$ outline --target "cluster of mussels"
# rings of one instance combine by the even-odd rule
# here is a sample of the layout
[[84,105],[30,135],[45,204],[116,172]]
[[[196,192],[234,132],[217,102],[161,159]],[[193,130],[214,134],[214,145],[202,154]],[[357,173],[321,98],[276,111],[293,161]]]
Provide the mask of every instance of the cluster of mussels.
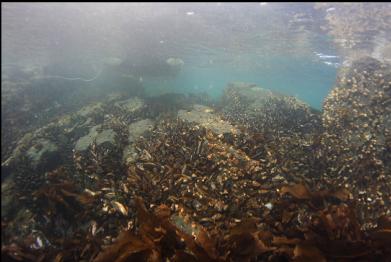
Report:
[[[341,71],[338,77],[338,84],[326,99],[324,104],[323,123],[324,131],[321,142],[325,165],[324,176],[330,177],[335,184],[345,184],[349,186],[360,202],[360,217],[375,217],[381,214],[389,214],[391,186],[390,176],[391,172],[391,146],[390,142],[391,134],[391,67],[376,60],[367,57],[355,61],[350,69]],[[373,227],[372,223],[367,220],[366,226]]]
[[[107,101],[84,108],[78,112],[26,137],[6,164],[10,167],[24,165],[31,169],[12,175],[19,178],[21,174],[29,175],[20,181],[8,180],[2,184],[2,199],[7,210],[7,216],[2,216],[2,258],[14,261],[366,261],[388,261],[391,257],[389,243],[391,235],[390,202],[390,82],[389,68],[369,59],[359,62],[341,75],[337,86],[326,100],[323,113],[314,111],[296,99],[285,97],[252,85],[238,83],[230,85],[218,112],[201,105],[189,108],[198,99],[189,97],[178,97],[175,104],[167,95],[160,100],[150,99],[111,97]],[[53,143],[64,149],[60,164],[44,172],[22,161],[26,150],[30,159],[51,161],[48,156],[58,151]],[[12,193],[19,190],[17,198],[3,198],[4,193]],[[34,173],[41,181],[27,190],[22,185],[36,183]],[[228,132],[232,128],[238,128],[241,132]],[[242,127],[235,127],[223,119]],[[50,131],[51,137],[43,135]]]
[[222,108],[223,116],[231,122],[247,128],[252,132],[273,133],[277,133],[281,134],[286,133],[311,133],[320,129],[320,123],[319,112],[311,108],[306,104],[294,97],[287,96],[259,87],[254,84],[243,83],[239,82],[235,82],[229,84],[225,90],[222,100]]

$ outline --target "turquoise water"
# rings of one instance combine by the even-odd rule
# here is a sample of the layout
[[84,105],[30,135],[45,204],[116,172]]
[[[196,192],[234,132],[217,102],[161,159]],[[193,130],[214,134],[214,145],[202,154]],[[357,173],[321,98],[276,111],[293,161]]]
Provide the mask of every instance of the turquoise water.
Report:
[[227,83],[234,81],[251,82],[263,87],[298,97],[318,109],[322,107],[322,101],[334,84],[337,68],[333,65],[324,64],[340,62],[333,58],[321,58],[315,54],[321,53],[327,56],[337,56],[332,37],[320,29],[326,24],[324,12],[317,9],[311,3],[282,4],[236,3],[209,3],[175,4],[157,3],[151,4],[141,3],[125,5],[119,4],[95,4],[75,5],[41,4],[5,5],[5,34],[2,52],[7,63],[20,65],[35,64],[51,69],[45,74],[73,78],[93,79],[103,62],[112,57],[128,62],[128,67],[124,66],[124,73],[131,74],[132,66],[143,68],[147,71],[155,69],[154,65],[163,63],[169,58],[179,58],[185,63],[179,74],[174,77],[151,78],[139,72],[135,73],[137,77],[141,74],[142,81],[150,95],[157,95],[168,92],[190,93],[206,92],[214,98],[218,99]]
[[250,60],[246,60],[247,64],[223,63],[222,64],[210,63],[206,65],[194,65],[198,62],[190,59],[185,60],[185,64],[181,71],[175,78],[169,79],[145,79],[144,84],[151,94],[163,93],[168,92],[192,93],[207,92],[212,98],[217,99],[221,96],[223,89],[229,82],[236,81],[249,82],[254,83],[262,87],[274,90],[279,91],[285,94],[295,96],[308,103],[314,108],[321,109],[323,100],[333,86],[335,81],[337,70],[335,66],[325,64],[324,61],[319,61],[316,57],[271,56],[266,59],[258,60],[254,57]]

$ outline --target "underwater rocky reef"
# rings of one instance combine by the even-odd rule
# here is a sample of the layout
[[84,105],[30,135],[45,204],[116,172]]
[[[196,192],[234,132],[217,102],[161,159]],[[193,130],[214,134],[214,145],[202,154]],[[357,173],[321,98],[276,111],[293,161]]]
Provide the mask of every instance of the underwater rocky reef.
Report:
[[[233,82],[226,86],[221,102],[217,104],[201,96],[174,94],[151,97],[145,96],[139,82],[132,79],[125,83],[126,89],[120,88],[109,94],[102,93],[81,105],[77,111],[70,110],[79,100],[65,97],[72,106],[48,116],[37,126],[32,125],[21,132],[15,132],[24,122],[33,107],[51,101],[38,102],[26,111],[2,112],[2,197],[2,258],[11,261],[386,261],[391,259],[390,241],[391,237],[391,69],[389,65],[370,57],[364,57],[341,69],[335,86],[325,100],[323,111],[313,109],[303,101],[250,83]],[[6,92],[8,99],[2,101],[14,103],[23,97]],[[33,80],[27,77],[24,85],[31,85]],[[20,103],[27,104],[28,95]],[[21,120],[11,121],[17,114]],[[9,85],[16,84],[9,79]]]

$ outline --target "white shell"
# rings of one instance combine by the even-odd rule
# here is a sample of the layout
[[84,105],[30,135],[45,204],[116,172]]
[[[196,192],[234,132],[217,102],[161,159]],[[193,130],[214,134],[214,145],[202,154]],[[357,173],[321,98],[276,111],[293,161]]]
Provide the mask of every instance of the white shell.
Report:
[[270,203],[265,204],[265,207],[269,209],[270,211],[273,207],[273,204],[269,202]]

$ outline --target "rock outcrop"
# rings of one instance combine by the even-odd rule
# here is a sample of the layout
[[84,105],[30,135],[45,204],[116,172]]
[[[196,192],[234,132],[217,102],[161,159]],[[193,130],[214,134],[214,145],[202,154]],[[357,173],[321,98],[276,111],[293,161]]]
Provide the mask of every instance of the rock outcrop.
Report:
[[328,157],[329,174],[336,176],[346,173],[359,177],[367,176],[371,179],[375,176],[380,176],[391,172],[391,160],[390,156],[391,148],[391,66],[380,62],[370,57],[364,57],[354,62],[351,67],[343,68],[338,78],[336,87],[331,92],[325,100],[323,118],[324,133],[322,141],[325,153]]
[[310,133],[318,129],[320,120],[318,112],[305,103],[294,97],[282,95],[276,92],[262,88],[254,84],[238,82],[234,82],[229,84],[225,90],[222,101],[222,111],[225,117],[230,121],[247,127],[256,132],[276,132],[287,133],[292,132]]
[[178,117],[183,120],[194,123],[211,130],[217,134],[222,134],[231,133],[236,134],[240,132],[240,131],[227,121],[223,120],[220,116],[216,114],[212,108],[205,106],[197,104],[193,106],[192,110],[188,111],[184,110],[178,110]]

